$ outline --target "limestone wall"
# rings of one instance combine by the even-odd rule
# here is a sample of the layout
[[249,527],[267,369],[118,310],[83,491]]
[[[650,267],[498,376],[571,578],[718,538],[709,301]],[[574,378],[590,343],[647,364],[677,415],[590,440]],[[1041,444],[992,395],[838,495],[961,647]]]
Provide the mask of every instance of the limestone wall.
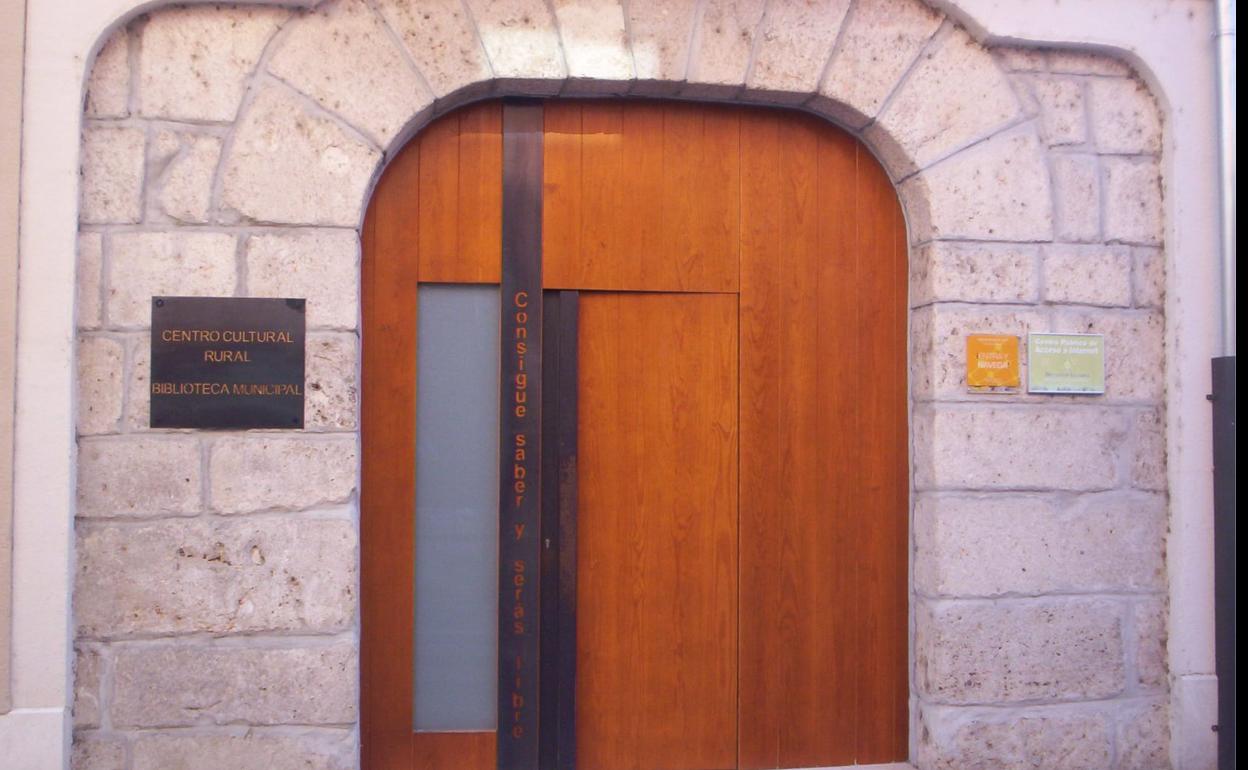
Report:
[[[1123,62],[1082,52],[985,49],[964,30],[915,0],[738,1],[608,0],[335,0],[312,12],[208,6],[160,9],[133,20],[104,43],[92,71],[85,104],[78,279],[78,463],[74,762],[77,768],[351,768],[358,763],[358,231],[372,183],[387,159],[434,114],[491,94],[643,95],[784,104],[823,114],[858,133],[886,164],[907,210],[912,247],[913,759],[920,767],[1162,768],[1168,765],[1168,682],[1164,634],[1167,513],[1164,428],[1161,124],[1153,98]],[[303,432],[191,432],[147,429],[148,303],[152,294],[308,297],[308,414]],[[1107,394],[1092,398],[967,395],[963,380],[963,336],[971,332],[1092,331],[1107,336]]]

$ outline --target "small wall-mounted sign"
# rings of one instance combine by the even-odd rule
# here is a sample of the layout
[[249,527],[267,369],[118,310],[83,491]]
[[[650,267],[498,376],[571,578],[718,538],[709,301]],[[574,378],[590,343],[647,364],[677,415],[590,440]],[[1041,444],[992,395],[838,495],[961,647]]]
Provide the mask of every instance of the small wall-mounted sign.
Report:
[[997,392],[1008,393],[1017,392],[1020,385],[1019,362],[1019,339],[1016,335],[972,334],[966,338],[966,384],[971,392]]
[[1028,392],[1044,394],[1103,394],[1105,390],[1105,352],[1103,334],[1030,334],[1028,338]]
[[156,428],[302,428],[304,423],[305,299],[182,297],[153,297],[152,310],[150,426]]

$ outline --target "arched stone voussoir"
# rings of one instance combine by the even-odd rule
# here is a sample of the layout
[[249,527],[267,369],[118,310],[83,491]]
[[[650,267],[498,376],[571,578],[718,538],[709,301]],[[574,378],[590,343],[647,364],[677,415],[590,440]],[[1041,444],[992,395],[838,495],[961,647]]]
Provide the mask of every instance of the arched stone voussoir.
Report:
[[537,96],[557,94],[564,86],[568,73],[555,20],[543,0],[466,0],[500,91],[507,93],[514,92]]
[[696,17],[692,36],[693,44],[688,65],[687,82],[680,94],[692,98],[726,99],[734,97],[745,85],[756,35],[766,7],[766,0],[705,0],[700,16]]
[[358,227],[371,180],[382,156],[379,150],[285,85],[271,80],[260,80],[254,99],[245,108],[222,164],[221,209],[253,222]]
[[941,161],[901,183],[897,190],[907,212],[911,242],[917,244],[931,240],[952,239],[987,240],[1026,242],[1052,240],[1053,216],[1049,174],[1043,146],[1032,123],[1026,123],[1007,130]]
[[432,104],[434,97],[368,0],[335,0],[311,12],[302,14],[288,23],[268,63],[269,72],[315,100],[324,108],[338,115],[381,146],[385,146],[413,115]]
[[691,37],[698,4],[696,0],[629,0],[626,8],[630,43],[636,79],[632,89],[633,94],[658,96],[675,94],[683,87],[688,65]]
[[821,76],[850,6],[850,0],[813,0],[812,2],[771,3],[760,25],[757,42],[746,85],[754,94],[752,98],[779,103],[797,104],[807,100],[817,90]]
[[564,90],[564,94],[622,94],[629,90],[634,74],[633,58],[629,45],[623,5],[619,0],[555,0],[552,4],[557,21],[569,78]]
[[436,98],[443,98],[471,84],[489,82],[493,75],[487,55],[472,19],[461,0],[376,0],[376,6],[387,23],[403,43],[407,52]]

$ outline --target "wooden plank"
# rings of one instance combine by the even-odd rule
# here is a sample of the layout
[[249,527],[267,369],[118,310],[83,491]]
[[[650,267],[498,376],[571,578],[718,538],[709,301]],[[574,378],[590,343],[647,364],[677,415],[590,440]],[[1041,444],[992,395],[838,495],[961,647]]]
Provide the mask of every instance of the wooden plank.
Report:
[[488,770],[495,765],[497,733],[483,732],[420,733],[415,736],[412,767],[422,770]]
[[583,288],[588,287],[581,258],[582,176],[582,102],[553,101],[546,104],[545,115],[543,156],[543,193],[544,201],[542,230],[543,248],[543,287],[548,288]]
[[417,151],[420,155],[418,223],[419,266],[421,280],[451,282],[459,280],[456,270],[459,256],[459,174],[460,112],[453,112],[434,121],[421,132],[418,139]]
[[736,765],[736,523],[737,381],[736,298],[730,295],[582,294],[580,328],[578,611],[577,756],[582,770],[622,768],[728,768]]
[[502,106],[499,101],[480,103],[464,108],[460,114],[458,194],[458,268],[454,275],[455,281],[471,283],[498,283],[500,279],[502,188]]
[[578,575],[577,552],[579,519],[578,504],[579,473],[578,376],[579,292],[560,291],[558,330],[558,380],[554,383],[560,405],[554,436],[557,451],[559,563],[558,683],[560,690],[557,718],[557,766],[559,770],[573,770],[577,767],[576,746],[577,598]]

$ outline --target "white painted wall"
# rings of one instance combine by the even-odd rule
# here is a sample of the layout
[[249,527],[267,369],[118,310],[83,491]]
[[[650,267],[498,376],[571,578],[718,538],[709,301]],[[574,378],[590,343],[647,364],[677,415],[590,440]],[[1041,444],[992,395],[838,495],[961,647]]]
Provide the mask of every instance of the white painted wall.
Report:
[[[73,428],[73,319],[78,153],[85,72],[96,45],[118,21],[152,5],[138,0],[30,0],[27,18],[18,322],[16,458],[14,471],[13,712],[0,717],[0,756],[22,770],[66,767],[69,743],[70,589],[72,584]],[[1209,387],[1209,360],[1216,348],[1218,310],[1216,117],[1212,4],[1206,0],[939,0],[942,8],[968,25],[984,42],[1053,43],[1112,47],[1128,52],[1159,95],[1166,115],[1165,177],[1168,269],[1167,316],[1168,451],[1173,517],[1168,551],[1170,575],[1170,665],[1173,682],[1174,758],[1178,770],[1213,768],[1215,740],[1210,728],[1216,708],[1213,645],[1212,513],[1210,412],[1204,397]],[[312,5],[315,0],[292,0],[284,5]]]

